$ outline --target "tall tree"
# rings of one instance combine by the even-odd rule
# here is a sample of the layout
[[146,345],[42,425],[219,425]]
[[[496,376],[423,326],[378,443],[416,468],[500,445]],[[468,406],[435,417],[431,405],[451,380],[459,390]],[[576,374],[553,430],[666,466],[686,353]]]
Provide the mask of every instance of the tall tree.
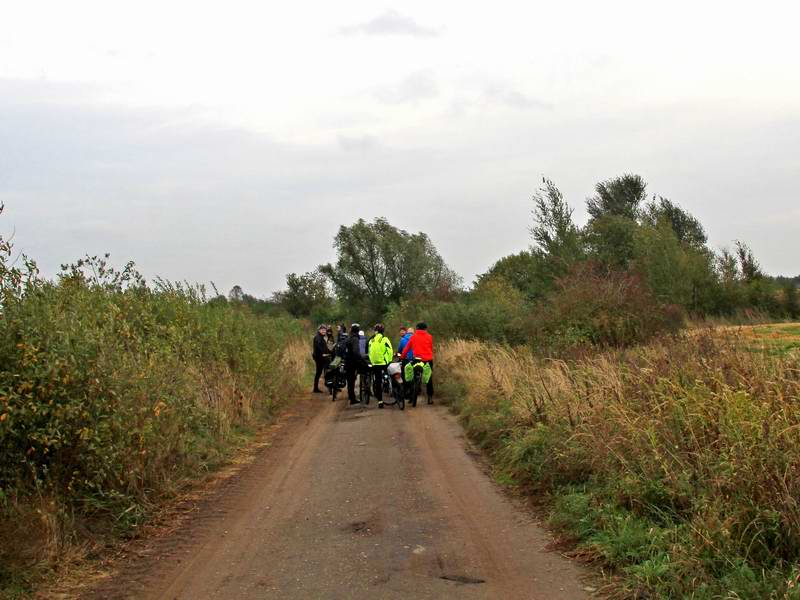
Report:
[[664,197],[659,197],[645,206],[642,217],[643,224],[649,225],[654,228],[658,228],[661,223],[668,223],[678,240],[685,245],[699,249],[704,247],[707,241],[707,236],[701,223],[695,217],[679,206]]
[[230,301],[241,302],[243,299],[244,293],[242,287],[239,285],[234,285],[231,289],[229,293],[228,297]]
[[747,284],[764,277],[760,266],[751,249],[744,243],[740,241],[736,241],[736,254],[739,261],[740,271],[743,279]]
[[586,239],[590,252],[596,260],[617,268],[627,268],[634,257],[634,238],[641,213],[641,207],[646,197],[646,184],[640,176],[632,174],[626,174],[619,177],[598,183],[595,188],[595,195],[587,199],[587,210],[591,218],[585,230]]
[[607,216],[614,216],[634,220],[639,217],[641,204],[646,200],[646,184],[641,176],[633,174],[625,174],[619,177],[599,182],[595,187],[595,195],[587,199],[587,210],[592,221]]
[[329,277],[339,298],[350,306],[365,310],[370,318],[378,318],[383,315],[390,303],[399,303],[403,298],[421,294],[444,294],[460,286],[460,279],[446,264],[427,235],[423,233],[413,234],[393,226],[384,218],[377,218],[371,224],[361,219],[351,226],[341,226],[334,240],[337,257],[336,263],[322,266],[320,271]]
[[287,289],[273,294],[273,301],[295,317],[308,316],[321,309],[329,309],[333,301],[326,276],[318,269],[301,275],[290,273],[286,276]]
[[573,263],[581,257],[582,251],[580,233],[572,218],[573,210],[565,201],[561,192],[550,179],[544,178],[542,186],[533,197],[534,207],[533,211],[534,225],[530,230],[536,246],[548,259],[552,263],[557,264],[560,271],[565,273]]

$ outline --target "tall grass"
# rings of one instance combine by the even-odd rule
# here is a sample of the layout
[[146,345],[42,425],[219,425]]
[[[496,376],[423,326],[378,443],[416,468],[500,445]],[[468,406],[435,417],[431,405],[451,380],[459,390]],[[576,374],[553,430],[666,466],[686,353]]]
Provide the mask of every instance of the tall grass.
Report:
[[270,415],[295,390],[299,374],[304,372],[307,350],[292,344],[300,329],[294,320],[256,317],[243,306],[208,304],[201,288],[165,282],[147,285],[130,264],[120,272],[109,267],[103,259],[90,259],[66,268],[56,282],[40,278],[32,264],[22,271],[3,263],[0,326],[0,581],[36,572],[35,566],[51,565],[68,550],[105,531],[129,531],[188,478],[195,478],[220,461],[247,429]]
[[622,579],[616,593],[623,597],[694,598],[798,598],[800,571],[800,371],[797,359],[753,351],[733,334],[706,332],[680,338],[669,337],[633,350],[607,352],[570,362],[540,359],[527,350],[463,341],[444,343],[438,358],[445,386],[470,435],[485,448],[505,475],[550,503],[553,524],[577,543],[580,552],[615,568]]

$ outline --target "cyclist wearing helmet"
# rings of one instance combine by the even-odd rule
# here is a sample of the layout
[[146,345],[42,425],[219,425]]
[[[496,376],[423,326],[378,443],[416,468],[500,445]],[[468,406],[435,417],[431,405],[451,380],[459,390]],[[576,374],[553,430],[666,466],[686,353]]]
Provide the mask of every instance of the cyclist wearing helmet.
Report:
[[375,333],[369,345],[368,353],[374,376],[374,394],[378,401],[378,407],[383,408],[382,392],[383,384],[383,374],[392,360],[393,354],[392,344],[390,339],[384,335],[384,328],[383,324],[379,323],[374,326]]
[[[403,348],[401,355],[403,359],[407,358],[409,354],[416,360],[428,363],[433,370],[433,338],[427,331],[427,325],[424,321],[417,324],[416,330]],[[434,391],[433,384],[433,377],[432,374],[426,385],[428,403],[432,404]]]

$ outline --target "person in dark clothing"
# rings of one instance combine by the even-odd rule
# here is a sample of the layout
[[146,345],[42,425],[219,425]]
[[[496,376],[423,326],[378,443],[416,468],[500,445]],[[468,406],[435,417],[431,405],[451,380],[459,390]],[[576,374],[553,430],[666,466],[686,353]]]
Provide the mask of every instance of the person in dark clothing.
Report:
[[364,361],[360,348],[360,340],[359,333],[360,327],[358,323],[352,323],[350,334],[347,339],[345,349],[345,365],[348,393],[350,404],[355,404],[359,402],[355,392],[355,383],[357,375],[363,371]]
[[336,349],[334,355],[340,357],[343,361],[345,358],[345,353],[346,345],[348,338],[347,331],[343,323],[337,326],[336,345]]
[[316,368],[313,389],[312,393],[323,393],[319,388],[319,379],[332,356],[328,348],[326,341],[326,326],[320,325],[313,341],[312,357],[315,363]]

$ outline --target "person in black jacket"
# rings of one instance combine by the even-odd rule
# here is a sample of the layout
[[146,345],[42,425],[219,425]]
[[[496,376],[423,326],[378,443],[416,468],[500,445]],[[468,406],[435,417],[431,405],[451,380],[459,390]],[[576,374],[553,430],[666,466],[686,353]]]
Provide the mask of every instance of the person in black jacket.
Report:
[[313,343],[312,357],[315,363],[316,369],[313,389],[312,393],[323,393],[319,388],[319,379],[324,369],[330,361],[332,356],[328,348],[326,341],[326,329],[325,325],[320,325],[317,333],[314,338]]
[[345,359],[345,367],[347,380],[348,396],[350,404],[358,404],[358,399],[355,393],[355,382],[357,375],[363,371],[364,360],[360,350],[360,340],[359,333],[360,327],[358,323],[353,323],[351,327],[351,332],[346,342]]

